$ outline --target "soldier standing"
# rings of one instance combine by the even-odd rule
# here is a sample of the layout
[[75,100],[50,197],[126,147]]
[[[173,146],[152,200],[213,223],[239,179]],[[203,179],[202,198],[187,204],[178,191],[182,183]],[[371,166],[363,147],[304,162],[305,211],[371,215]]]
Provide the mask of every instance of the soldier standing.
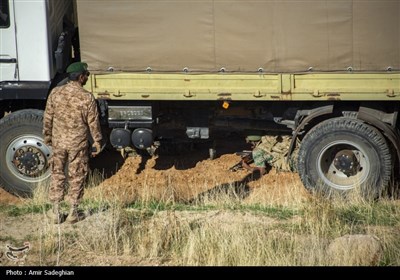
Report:
[[87,70],[88,64],[81,62],[75,62],[70,65],[67,70],[69,80],[67,84],[54,88],[48,98],[44,115],[44,123],[43,132],[45,144],[52,147],[52,154],[51,165],[52,175],[49,192],[49,199],[53,204],[53,208],[48,215],[53,219],[54,223],[62,223],[63,217],[60,211],[60,203],[64,198],[66,178],[65,169],[68,162],[68,179],[69,185],[68,198],[70,205],[70,210],[66,222],[75,223],[81,219],[78,212],[78,206],[83,195],[84,191],[84,182],[88,173],[89,151],[89,135],[93,137],[95,152],[91,156],[95,156],[100,152],[101,148],[102,134],[101,134],[97,104],[92,93],[91,93],[82,88],[86,83],[90,74]]

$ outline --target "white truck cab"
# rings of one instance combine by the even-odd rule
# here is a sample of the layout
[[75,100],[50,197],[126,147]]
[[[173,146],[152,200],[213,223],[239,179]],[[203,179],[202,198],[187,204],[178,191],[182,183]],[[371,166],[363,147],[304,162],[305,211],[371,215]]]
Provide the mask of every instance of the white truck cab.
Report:
[[14,15],[14,5],[8,5],[10,4],[8,0],[1,0],[0,3],[0,62],[0,81],[14,81],[18,79],[17,63],[16,37]]
[[0,163],[0,185],[8,190],[22,194],[30,192],[37,183],[50,176],[48,168],[48,160],[51,154],[50,148],[43,144],[42,135],[42,117],[47,97],[51,89],[62,77],[62,73],[71,61],[72,57],[71,39],[74,33],[73,0],[0,0],[0,129],[1,139],[0,152],[1,156]]
[[[7,95],[13,95],[11,91],[15,93],[22,86],[26,89],[29,84],[29,91],[36,88],[36,93],[33,94],[32,99],[45,98],[51,82],[57,74],[58,68],[56,56],[56,52],[59,47],[59,40],[60,36],[65,29],[65,22],[68,17],[67,10],[72,14],[72,1],[60,1],[38,0],[33,1],[19,0],[0,0],[0,83],[1,81],[0,89],[4,93],[0,95],[0,100],[7,99]],[[47,90],[39,94],[38,90],[43,89],[47,86]],[[18,93],[25,95],[22,91]]]

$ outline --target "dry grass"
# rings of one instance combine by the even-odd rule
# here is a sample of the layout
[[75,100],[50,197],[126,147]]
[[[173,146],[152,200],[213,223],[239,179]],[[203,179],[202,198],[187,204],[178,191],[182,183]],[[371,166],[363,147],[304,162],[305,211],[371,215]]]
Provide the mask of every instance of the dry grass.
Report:
[[[118,188],[108,188],[107,192],[95,187],[102,181],[102,174],[91,174],[83,206],[89,215],[85,220],[75,225],[51,225],[44,214],[47,209],[47,185],[41,185],[36,189],[33,199],[25,201],[25,207],[42,209],[39,213],[42,223],[37,235],[31,237],[36,243],[35,257],[31,257],[34,265],[115,265],[111,257],[123,259],[118,265],[140,265],[239,266],[303,266],[348,265],[400,265],[400,205],[397,200],[385,199],[378,202],[365,201],[358,196],[328,200],[306,194],[296,180],[285,182],[279,181],[278,174],[274,174],[268,179],[261,178],[260,186],[246,191],[240,184],[225,184],[213,180],[213,191],[202,191],[208,187],[197,182],[201,191],[192,189],[189,196],[182,197],[182,185],[175,185],[172,176],[164,188],[159,188],[149,176],[143,183],[144,189],[126,188],[124,193]],[[374,263],[364,263],[358,258],[347,258],[334,259],[326,253],[332,241],[338,237],[357,234],[376,236],[384,251]],[[121,199],[121,197],[134,197],[135,201]],[[92,256],[89,260],[80,255]],[[367,251],[360,251],[360,256]],[[196,197],[189,201],[188,197]],[[96,262],[101,257],[102,262]]]

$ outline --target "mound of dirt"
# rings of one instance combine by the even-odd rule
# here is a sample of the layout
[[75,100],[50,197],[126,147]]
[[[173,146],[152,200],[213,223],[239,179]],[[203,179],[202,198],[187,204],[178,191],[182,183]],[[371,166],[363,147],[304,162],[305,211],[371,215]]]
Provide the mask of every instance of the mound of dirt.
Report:
[[[131,203],[138,199],[142,201],[161,200],[165,202],[194,202],[206,199],[223,199],[227,196],[235,197],[246,203],[279,204],[288,205],[300,201],[308,196],[297,174],[285,172],[278,172],[274,169],[269,170],[267,174],[261,177],[257,174],[243,169],[233,172],[228,169],[240,161],[240,156],[236,155],[234,151],[248,150],[249,148],[243,139],[232,139],[228,141],[222,141],[223,145],[217,146],[217,158],[209,159],[209,147],[202,145],[192,146],[188,149],[181,149],[177,152],[167,153],[152,157],[146,156],[129,157],[124,160],[120,153],[110,150],[106,150],[98,157],[91,160],[91,169],[101,174],[102,178],[94,181],[99,181],[85,191],[85,197],[116,200],[125,203]],[[17,204],[22,202],[23,200],[8,193],[0,188],[0,204]]]
[[[231,142],[231,149],[221,149],[221,154],[215,159],[208,159],[208,149],[202,147],[177,155],[161,155],[154,157],[139,156],[127,158],[113,176],[107,178],[97,187],[87,190],[86,195],[91,196],[97,196],[117,199],[129,204],[139,198],[142,200],[161,199],[168,201],[195,202],[202,199],[215,199],[216,192],[222,198],[227,195],[236,197],[250,203],[268,203],[289,204],[305,198],[307,194],[303,187],[297,174],[285,172],[278,172],[272,168],[267,174],[261,177],[258,173],[252,173],[243,169],[233,172],[228,169],[239,162],[241,158],[233,152],[243,148],[243,143],[235,144]],[[106,156],[110,159],[110,155]]]
[[24,200],[20,198],[11,194],[6,191],[0,186],[0,204],[7,205],[17,205],[22,203],[23,201]]

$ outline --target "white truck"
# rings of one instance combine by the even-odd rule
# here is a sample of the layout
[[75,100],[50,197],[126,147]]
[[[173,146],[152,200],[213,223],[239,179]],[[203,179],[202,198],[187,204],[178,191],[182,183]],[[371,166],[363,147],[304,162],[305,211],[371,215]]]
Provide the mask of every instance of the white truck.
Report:
[[23,194],[28,192],[37,183],[49,177],[48,160],[52,151],[43,143],[43,138],[41,134],[43,111],[48,94],[60,75],[71,60],[71,40],[75,26],[67,24],[73,17],[73,6],[70,1],[18,1],[0,0],[0,7],[0,127],[1,132],[0,159],[0,185],[10,191]]
[[37,183],[49,177],[48,161],[52,151],[42,142],[42,114],[49,91],[62,79],[66,66],[72,61],[81,59],[89,64],[91,75],[87,87],[97,97],[104,127],[111,145],[117,149],[147,149],[169,132],[194,140],[210,139],[221,128],[243,132],[247,129],[257,129],[267,134],[272,123],[291,130],[292,142],[286,154],[289,160],[294,150],[298,149],[297,170],[307,190],[346,192],[358,188],[368,195],[379,196],[399,174],[400,143],[398,114],[400,102],[400,0],[327,1],[323,0],[285,1],[203,0],[144,1],[22,0],[0,0],[0,142],[0,185],[11,192],[29,194]]

